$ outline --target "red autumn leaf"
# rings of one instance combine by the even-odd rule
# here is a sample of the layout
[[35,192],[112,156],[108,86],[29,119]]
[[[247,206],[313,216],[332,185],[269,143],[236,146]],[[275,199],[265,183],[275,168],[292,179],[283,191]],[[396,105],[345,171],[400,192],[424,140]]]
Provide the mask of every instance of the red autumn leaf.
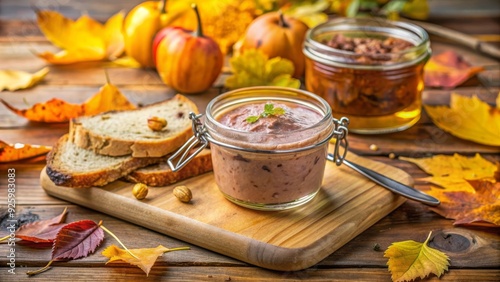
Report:
[[465,191],[450,191],[447,189],[438,189],[434,188],[428,193],[438,198],[441,202],[440,206],[431,209],[435,212],[447,218],[455,219],[454,225],[471,225],[491,227],[500,227],[500,182],[494,182],[483,180],[466,180],[474,188],[475,192]]
[[76,222],[70,223],[66,225],[60,230],[55,239],[52,252],[52,260],[56,261],[72,259],[76,259],[87,256],[91,253],[93,253],[104,239],[104,233],[98,224],[91,220],[82,220]]
[[[53,218],[46,220],[38,221],[26,224],[20,227],[16,232],[16,237],[27,242],[22,242],[21,244],[32,246],[38,243],[50,243],[49,247],[52,246],[52,243],[56,237],[57,233],[67,224],[64,223],[67,213],[66,207],[63,212],[59,215]],[[28,244],[30,243],[36,243],[34,244]]]
[[472,66],[460,55],[453,51],[447,51],[437,55],[433,55],[430,60],[426,64],[424,70],[424,81],[426,86],[434,87],[454,88],[485,69],[482,67],[476,66]]

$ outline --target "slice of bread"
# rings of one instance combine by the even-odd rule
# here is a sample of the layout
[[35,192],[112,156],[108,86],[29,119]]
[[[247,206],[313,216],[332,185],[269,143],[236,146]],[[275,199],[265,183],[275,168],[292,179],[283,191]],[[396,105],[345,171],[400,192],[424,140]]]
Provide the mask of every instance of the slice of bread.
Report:
[[208,149],[204,149],[191,160],[187,165],[177,172],[173,172],[168,165],[166,161],[162,161],[161,163],[153,165],[136,170],[125,176],[125,180],[135,183],[142,183],[147,185],[156,187],[163,186],[167,186],[182,180],[202,174],[212,170],[211,151]]
[[59,139],[57,143],[47,155],[47,161],[46,172],[50,179],[57,185],[69,187],[81,188],[97,186],[101,186],[114,181],[128,174],[133,170],[159,162],[165,159],[160,157],[136,158],[130,156],[114,157],[99,155],[92,151],[83,149],[70,142],[67,133]]
[[[198,113],[198,109],[194,103],[184,96],[178,94],[171,99],[133,110],[110,112],[88,117],[81,117],[71,120],[70,127],[70,141],[82,148],[92,150],[101,155],[116,156],[132,155],[134,157],[159,157],[164,156],[174,151],[187,141],[192,134],[192,123],[188,116],[190,112]],[[166,120],[168,125],[159,131],[154,131],[148,127],[148,119],[156,116]]]

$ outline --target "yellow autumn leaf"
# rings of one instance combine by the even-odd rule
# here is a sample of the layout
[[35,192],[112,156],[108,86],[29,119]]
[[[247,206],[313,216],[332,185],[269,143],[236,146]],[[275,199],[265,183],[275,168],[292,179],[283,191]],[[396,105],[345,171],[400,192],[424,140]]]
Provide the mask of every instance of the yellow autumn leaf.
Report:
[[108,19],[104,26],[104,34],[103,36],[106,48],[106,59],[113,60],[121,56],[124,51],[125,46],[123,32],[122,32],[125,13],[119,12]]
[[126,110],[136,108],[133,104],[129,102],[125,96],[119,91],[117,87],[109,83],[107,83],[94,95],[82,104],[74,104],[55,98],[43,103],[38,103],[27,109],[19,109],[0,99],[0,102],[4,104],[7,108],[18,115],[31,121],[51,123],[66,122],[76,117],[87,115],[94,115],[103,112],[118,110]]
[[128,110],[136,108],[120,91],[114,84],[106,83],[97,93],[86,101],[83,105],[84,111],[84,115],[93,115],[104,112],[115,110]]
[[416,242],[412,240],[392,243],[384,253],[384,257],[389,258],[387,264],[392,276],[391,275],[392,281],[411,281],[419,278],[423,279],[432,273],[440,277],[444,272],[448,270],[449,262],[448,256],[442,252],[427,245],[432,233],[432,231],[424,243]]
[[160,245],[155,248],[129,249],[129,250],[135,257],[132,256],[129,252],[114,245],[111,245],[102,252],[102,255],[109,258],[108,262],[105,264],[116,261],[122,260],[128,263],[140,267],[148,276],[152,267],[155,263],[158,257],[163,255],[163,253],[172,251],[183,250],[187,250],[190,248],[186,247],[176,248],[170,249]]
[[46,67],[33,74],[27,72],[16,70],[0,70],[0,91],[6,90],[13,91],[22,89],[26,89],[32,87],[38,83],[43,80],[48,73],[50,69]]
[[118,67],[137,68],[141,68],[141,65],[136,60],[129,56],[124,56],[119,58],[118,58],[107,64],[106,65],[105,67]]
[[49,152],[52,148],[48,146],[36,145],[23,144],[19,143],[13,144],[8,144],[0,140],[0,163],[7,162],[15,161],[29,158],[45,154]]
[[495,172],[497,168],[495,164],[483,158],[480,154],[476,154],[474,157],[470,157],[454,154],[453,156],[441,155],[437,155],[427,158],[416,158],[398,157],[402,160],[414,163],[427,173],[432,176],[420,179],[420,180],[429,182],[444,188],[452,189],[456,191],[465,191],[474,192],[473,188],[467,180],[473,180],[480,179],[493,181]]
[[475,96],[470,98],[454,93],[451,96],[450,106],[425,106],[426,111],[433,121],[438,127],[451,134],[460,138],[478,143],[493,146],[500,146],[500,105],[498,101],[500,101],[500,92],[497,98],[497,106],[495,108],[482,101]]
[[57,53],[43,52],[36,55],[53,64],[68,64],[87,61],[97,61],[116,58],[123,53],[124,47],[123,35],[121,29],[123,23],[124,15],[122,11],[112,16],[104,25],[98,22],[85,14],[75,21],[67,18],[57,12],[48,10],[42,10],[37,12],[37,22],[40,29],[49,41],[63,50]]
[[284,14],[288,15],[292,17],[300,20],[306,24],[310,28],[314,27],[319,24],[326,22],[328,19],[328,15],[324,11],[328,9],[330,5],[329,1],[325,0],[318,0],[320,1],[304,2],[299,2],[295,3],[288,9],[284,10]]
[[406,16],[414,19],[423,20],[427,19],[429,15],[430,9],[427,0],[414,0],[410,1],[406,1],[405,5],[403,6],[402,13]]
[[294,65],[290,60],[279,57],[277,57],[270,59],[259,50],[254,49],[246,50],[243,54],[231,58],[230,62],[233,73],[234,74],[226,79],[225,86],[230,89],[233,89],[252,86],[283,86],[295,88],[300,88],[300,81],[292,77],[294,70]]
[[[224,54],[230,51],[232,46],[245,32],[249,24],[254,20],[257,10],[254,0],[179,0],[175,1],[167,1],[167,8],[168,14],[180,14],[177,18],[168,23],[172,26],[179,26],[191,30],[196,30],[196,15],[190,9],[192,3],[196,3],[201,17],[203,31],[204,35],[210,37],[216,41]],[[188,10],[189,12],[182,12]]]
[[477,154],[473,157],[469,157],[458,154],[454,154],[453,156],[443,155],[437,155],[426,158],[415,158],[399,157],[400,160],[408,161],[417,165],[427,173],[433,176],[449,176],[458,177],[470,180],[479,179],[493,176],[496,169],[496,165],[485,159],[479,154]]

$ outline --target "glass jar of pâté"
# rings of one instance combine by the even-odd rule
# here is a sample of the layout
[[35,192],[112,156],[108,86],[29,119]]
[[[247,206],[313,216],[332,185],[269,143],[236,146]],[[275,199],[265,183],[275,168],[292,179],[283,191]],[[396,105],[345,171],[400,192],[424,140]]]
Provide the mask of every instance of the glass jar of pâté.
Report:
[[306,71],[305,78],[307,90],[324,98],[331,106],[333,115],[340,115],[348,117],[350,121],[349,130],[354,133],[367,134],[387,133],[405,130],[417,122],[421,115],[421,93],[424,87],[423,74],[425,65],[431,54],[429,38],[425,30],[416,25],[404,22],[370,18],[336,18],[309,30],[306,36],[303,50],[306,57]]
[[[298,207],[310,201],[318,192],[322,185],[330,138],[337,139],[333,154],[337,165],[341,164],[347,149],[347,132],[348,120],[344,118],[336,119],[332,116],[330,107],[325,100],[307,91],[290,88],[265,86],[242,88],[217,96],[208,105],[202,122],[201,115],[190,114],[193,124],[193,137],[168,160],[173,171],[180,169],[193,156],[192,152],[195,147],[199,151],[209,144],[212,158],[214,179],[220,191],[229,201],[247,208],[259,210],[282,210]],[[339,145],[344,144],[344,154],[340,154]]]

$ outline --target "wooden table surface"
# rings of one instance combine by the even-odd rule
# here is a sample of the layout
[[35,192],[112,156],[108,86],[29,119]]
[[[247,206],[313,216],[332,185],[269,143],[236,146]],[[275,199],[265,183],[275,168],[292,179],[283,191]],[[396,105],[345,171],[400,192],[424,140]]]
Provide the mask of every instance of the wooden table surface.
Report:
[[[105,240],[93,255],[73,261],[54,263],[51,270],[29,279],[44,281],[137,281],[158,280],[181,281],[255,281],[274,280],[341,281],[391,281],[383,253],[392,242],[411,240],[423,242],[432,230],[430,245],[447,253],[451,259],[450,268],[440,280],[445,281],[500,281],[500,237],[491,229],[456,227],[448,220],[429,210],[427,206],[410,200],[316,265],[302,271],[288,272],[273,271],[257,267],[126,222],[113,217],[48,196],[40,186],[39,175],[46,162],[43,156],[29,160],[0,164],[0,236],[7,235],[7,170],[14,167],[16,173],[16,215],[20,223],[51,218],[67,207],[69,211],[67,222],[84,219],[101,220],[130,248],[161,245],[169,247],[190,246],[192,250],[169,253],[158,259],[148,277],[138,268],[124,263],[105,265],[107,259],[99,254],[115,240]],[[459,139],[437,128],[424,113],[420,121],[410,129],[398,133],[368,136],[349,134],[351,152],[403,169],[415,178],[424,177],[425,173],[412,164],[388,157],[389,152],[399,156],[420,157],[435,154],[459,154],[470,155],[478,153],[493,161],[500,161],[500,148],[481,145]],[[68,66],[50,66],[50,72],[41,84],[31,89],[13,92],[0,92],[0,98],[20,108],[56,97],[70,102],[81,103],[94,94],[106,83],[103,64],[86,63]],[[56,50],[40,33],[32,20],[20,20],[10,16],[0,22],[0,69],[15,69],[33,72],[45,66],[45,62],[33,55],[33,51]],[[144,105],[172,97],[176,92],[164,85],[153,70],[122,68],[108,68],[109,78],[132,102]],[[0,140],[10,143],[21,142],[31,144],[53,145],[59,137],[68,131],[68,123],[53,124],[27,123],[20,118],[20,126],[12,128],[0,128]],[[0,281],[28,281],[25,272],[43,267],[50,258],[50,250],[16,246],[16,276],[8,273],[8,246],[0,243]],[[493,105],[499,90],[498,85],[485,85],[480,79],[474,78],[455,90],[426,89],[423,94],[424,103],[433,105],[448,104],[451,91],[466,95],[476,94]],[[452,18],[436,20],[439,24],[459,29],[463,25],[466,32],[479,38],[496,41],[499,28],[497,18],[476,18],[461,22]],[[459,45],[433,37],[432,48],[435,53],[450,49],[457,51],[475,65],[498,65],[498,58],[487,57]],[[212,89],[203,94],[189,96],[202,110],[213,97],[224,91],[222,84],[227,74],[223,74]],[[0,8],[16,7],[15,3],[23,1],[1,1]],[[423,190],[428,188],[428,184],[416,182],[416,187]],[[5,107],[0,106],[0,115],[11,115]],[[372,143],[380,148],[376,151],[368,149]],[[433,274],[428,281],[439,281]],[[377,243],[380,247],[379,252],[373,249]],[[498,84],[498,71],[493,74]]]

